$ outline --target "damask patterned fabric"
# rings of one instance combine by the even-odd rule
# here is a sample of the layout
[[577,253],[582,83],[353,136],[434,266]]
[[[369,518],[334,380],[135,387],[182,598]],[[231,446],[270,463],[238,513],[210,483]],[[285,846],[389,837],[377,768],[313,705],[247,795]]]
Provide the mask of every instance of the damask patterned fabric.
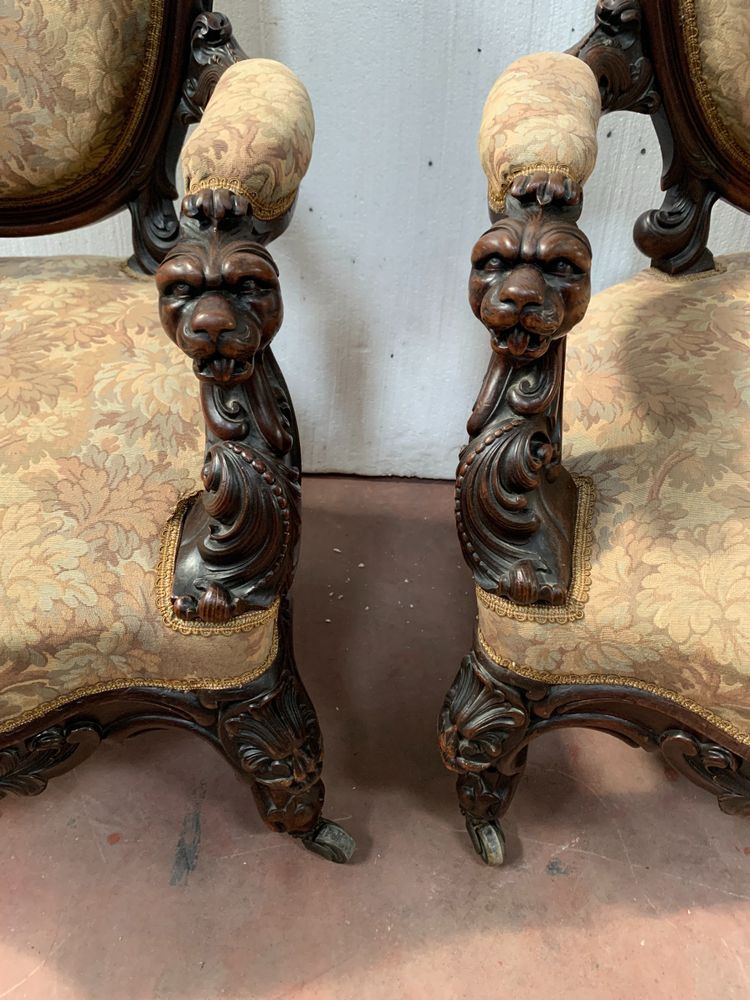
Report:
[[693,278],[669,279],[651,269],[594,297],[585,320],[569,335],[564,412],[566,465],[573,474],[592,477],[598,496],[594,504],[590,591],[582,620],[564,624],[514,621],[491,610],[492,599],[479,601],[479,633],[497,662],[514,661],[514,669],[546,680],[601,675],[656,685],[709,711],[724,728],[738,727],[742,739],[750,744],[750,253],[719,259],[717,272]]
[[511,64],[496,81],[485,103],[479,135],[479,149],[482,166],[488,179],[490,204],[496,210],[502,209],[506,190],[517,175],[536,169],[560,171],[581,182],[587,180],[595,166],[597,151],[596,131],[601,111],[601,101],[597,82],[590,68],[575,57],[561,53],[547,52],[526,56]]
[[691,70],[709,121],[720,136],[724,129],[749,159],[750,153],[750,6],[746,0],[682,0],[682,19],[691,60]]
[[101,257],[0,260],[0,284],[3,290],[0,317],[0,586],[4,604],[0,624],[0,732],[12,727],[18,717],[91,686],[122,687],[139,680],[179,688],[233,686],[239,676],[259,674],[271,661],[275,645],[275,607],[247,631],[229,635],[184,635],[166,625],[156,606],[156,575],[162,530],[180,498],[200,488],[203,434],[196,382],[187,359],[168,341],[159,324],[154,279],[130,276],[119,262]]
[[22,202],[85,186],[92,173],[106,172],[125,150],[138,120],[154,74],[163,0],[8,0],[4,0],[0,9],[0,199]]
[[284,64],[268,59],[243,60],[230,68],[221,76],[201,121],[183,148],[182,159],[186,192],[191,193],[207,188],[223,187],[248,198],[256,215],[263,219],[277,218],[289,209],[310,163],[314,134],[314,118],[309,96],[302,82]]

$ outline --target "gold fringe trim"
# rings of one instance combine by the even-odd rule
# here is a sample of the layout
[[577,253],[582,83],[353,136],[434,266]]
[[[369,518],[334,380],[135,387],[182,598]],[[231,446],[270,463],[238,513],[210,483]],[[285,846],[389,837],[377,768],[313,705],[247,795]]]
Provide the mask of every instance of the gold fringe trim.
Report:
[[560,164],[541,162],[535,162],[512,172],[508,175],[500,188],[493,188],[491,182],[488,185],[488,201],[493,211],[502,212],[505,206],[505,197],[514,180],[521,176],[525,176],[538,171],[549,173],[560,173],[572,180],[582,183],[580,178],[576,177],[569,168]]
[[196,182],[190,181],[188,187],[187,194],[192,195],[204,190],[215,189],[226,189],[248,200],[253,210],[253,214],[259,219],[266,221],[274,219],[282,215],[290,209],[297,196],[297,190],[271,204],[266,204],[260,201],[257,195],[244,185],[241,181],[217,176],[211,176]]
[[653,683],[632,678],[606,674],[589,674],[585,675],[567,674],[538,670],[518,663],[500,655],[491,647],[479,629],[477,629],[479,644],[482,650],[488,657],[499,665],[523,677],[547,684],[568,685],[608,685],[639,690],[662,697],[699,716],[712,724],[740,743],[750,746],[750,734],[746,732],[690,699],[672,690]]
[[78,688],[11,719],[0,723],[0,733],[4,733],[22,726],[79,699],[109,692],[124,691],[134,687],[166,689],[171,691],[186,692],[207,690],[216,691],[239,688],[258,678],[270,668],[278,655],[278,628],[274,627],[271,645],[267,656],[263,663],[240,675],[228,678],[196,678],[192,680],[162,679],[150,677],[135,677],[103,682]]
[[727,266],[718,259],[715,259],[715,265],[713,269],[695,273],[671,275],[652,267],[646,268],[642,273],[663,282],[680,284],[689,282],[696,281],[727,272]]
[[578,493],[573,546],[572,580],[567,602],[560,606],[521,606],[506,598],[497,596],[477,587],[476,592],[477,599],[494,614],[521,622],[552,623],[570,623],[584,618],[584,607],[588,600],[591,583],[591,550],[593,538],[593,513],[596,496],[596,488],[590,477],[573,476]]
[[741,147],[731,131],[726,125],[718,108],[704,74],[696,9],[695,0],[680,0],[680,15],[691,77],[699,103],[713,135],[719,146],[732,157],[740,161],[746,169],[750,169],[750,155]]
[[[47,192],[31,198],[7,199],[6,204],[10,206],[27,206],[63,200],[90,188],[102,174],[113,173],[131,143],[134,134],[141,122],[142,116],[151,93],[158,64],[159,44],[162,34],[165,0],[150,0],[149,18],[142,72],[133,102],[131,114],[127,117],[125,126],[118,141],[103,161],[83,176],[66,187]],[[120,207],[126,207],[124,202]]]
[[216,635],[229,636],[256,628],[276,619],[280,603],[279,596],[268,609],[251,611],[237,617],[226,623],[188,622],[177,617],[173,612],[171,598],[175,562],[184,520],[196,499],[202,494],[200,490],[184,497],[180,500],[162,532],[156,582],[156,603],[165,623],[168,627],[185,635]]

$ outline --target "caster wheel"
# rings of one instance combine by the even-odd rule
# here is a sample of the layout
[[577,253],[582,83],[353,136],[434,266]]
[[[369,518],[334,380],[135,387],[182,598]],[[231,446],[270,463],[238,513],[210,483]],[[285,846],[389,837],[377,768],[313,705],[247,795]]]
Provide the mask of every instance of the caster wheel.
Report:
[[489,866],[501,866],[505,859],[505,840],[499,823],[493,821],[476,824],[467,819],[466,824],[468,832],[475,850],[485,864]]
[[356,845],[354,839],[342,828],[329,820],[321,819],[314,829],[307,834],[300,838],[304,847],[308,850],[328,860],[338,864],[343,864],[350,860],[354,852]]

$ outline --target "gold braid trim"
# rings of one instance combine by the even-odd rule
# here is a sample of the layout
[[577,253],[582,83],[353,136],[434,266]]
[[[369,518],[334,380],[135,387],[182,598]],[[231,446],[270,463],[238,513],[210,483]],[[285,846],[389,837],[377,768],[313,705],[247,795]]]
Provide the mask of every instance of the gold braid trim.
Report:
[[228,636],[253,629],[275,619],[278,613],[280,601],[278,596],[269,608],[246,612],[226,623],[190,622],[178,618],[173,611],[171,599],[175,560],[181,535],[183,523],[190,509],[202,491],[198,491],[181,498],[162,533],[156,583],[156,600],[157,606],[167,626],[185,635],[219,635]]
[[547,173],[560,173],[572,180],[582,183],[581,179],[573,174],[569,167],[560,164],[541,162],[536,162],[522,167],[508,174],[499,188],[492,186],[492,182],[488,182],[488,201],[493,211],[500,212],[504,210],[506,194],[513,182],[519,177],[528,175],[540,171]]
[[94,186],[102,174],[112,174],[131,146],[134,134],[141,123],[143,113],[151,96],[158,63],[159,50],[163,27],[165,0],[150,0],[149,17],[142,74],[139,79],[136,93],[132,103],[132,110],[116,144],[100,163],[67,186],[40,193],[38,196],[6,199],[6,204],[19,207],[57,201],[71,196]]
[[270,204],[266,204],[259,200],[258,196],[240,181],[216,176],[210,176],[199,181],[190,181],[188,187],[187,194],[192,195],[204,190],[215,189],[225,189],[248,200],[253,210],[253,214],[259,219],[266,221],[274,219],[282,215],[290,209],[297,196],[296,190],[290,194]]
[[672,690],[653,683],[629,677],[605,674],[567,674],[538,670],[501,656],[487,642],[480,629],[477,629],[478,642],[483,652],[496,663],[522,677],[547,684],[564,685],[607,685],[639,690],[662,697],[699,716],[712,724],[740,743],[750,746],[750,733],[746,732],[690,699]]
[[578,495],[574,532],[572,578],[568,598],[565,604],[560,606],[543,605],[522,606],[477,587],[476,592],[477,599],[494,614],[523,622],[552,623],[570,623],[584,618],[584,607],[588,600],[591,583],[591,550],[593,538],[593,515],[596,496],[596,489],[591,478],[582,476],[573,476]]
[[680,0],[680,15],[691,79],[700,105],[715,140],[724,151],[750,169],[750,155],[739,144],[731,131],[726,125],[712,94],[711,89],[704,76],[695,0]]
[[240,675],[227,678],[195,678],[191,680],[165,679],[150,677],[129,677],[80,687],[8,720],[0,722],[0,734],[20,727],[60,708],[73,701],[95,695],[111,692],[123,691],[136,687],[166,689],[171,691],[186,692],[207,690],[216,691],[239,688],[258,678],[270,668],[278,655],[278,627],[274,626],[271,646],[267,656],[263,663]]

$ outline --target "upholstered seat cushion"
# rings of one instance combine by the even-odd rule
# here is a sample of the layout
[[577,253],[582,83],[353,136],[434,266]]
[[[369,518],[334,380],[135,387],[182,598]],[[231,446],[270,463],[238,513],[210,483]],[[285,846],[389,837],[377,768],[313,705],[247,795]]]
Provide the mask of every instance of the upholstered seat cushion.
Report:
[[[750,745],[750,253],[719,259],[718,270],[703,276],[671,279],[649,269],[593,298],[585,321],[570,334],[565,389],[566,465],[575,475],[591,477],[597,492],[591,524],[590,585],[582,616],[569,622],[532,620],[543,616],[479,592],[479,641],[495,660],[544,681],[612,681],[657,689],[696,709]],[[582,558],[577,570],[581,593],[586,590],[586,567]]]
[[203,431],[195,381],[188,361],[170,344],[159,324],[154,279],[133,276],[119,261],[101,258],[0,260],[0,517],[2,541],[0,548],[0,733],[58,703],[88,692],[142,683],[181,688],[231,686],[262,671],[272,661],[276,642],[276,607],[242,622],[243,631],[192,634],[156,606],[157,568],[164,529],[179,500],[199,488]]

